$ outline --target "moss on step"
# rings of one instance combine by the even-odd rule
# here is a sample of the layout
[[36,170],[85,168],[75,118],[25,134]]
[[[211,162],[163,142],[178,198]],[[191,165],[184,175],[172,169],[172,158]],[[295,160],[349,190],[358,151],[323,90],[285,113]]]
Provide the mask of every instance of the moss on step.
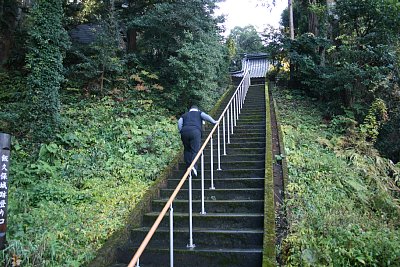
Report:
[[[275,219],[274,196],[273,169],[272,142],[272,130],[271,123],[266,123],[266,144],[265,167],[265,188],[264,211],[264,228],[263,251],[263,267],[276,266],[275,233]],[[269,93],[268,85],[266,82],[265,87],[266,111],[266,122],[271,122],[271,117]]]
[[[275,100],[273,101],[275,113],[277,125],[279,142],[280,146],[281,153],[284,153],[285,149],[283,138],[283,133],[282,128],[280,123],[279,112],[279,111],[277,107],[276,101]],[[283,183],[284,198],[287,199],[287,198],[286,191],[287,193],[286,187],[288,183],[288,166],[286,157],[283,157],[282,161]]]

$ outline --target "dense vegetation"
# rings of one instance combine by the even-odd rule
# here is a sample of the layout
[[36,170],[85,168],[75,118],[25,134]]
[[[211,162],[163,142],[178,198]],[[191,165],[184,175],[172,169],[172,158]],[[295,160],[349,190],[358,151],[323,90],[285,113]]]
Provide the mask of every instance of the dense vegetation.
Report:
[[[288,213],[288,233],[279,249],[284,264],[290,266],[400,266],[400,177],[399,160],[399,100],[398,96],[399,80],[399,40],[398,16],[400,5],[398,1],[353,0],[335,1],[294,1],[294,13],[295,39],[289,37],[289,12],[285,11],[282,17],[284,28],[266,31],[265,36],[269,42],[268,50],[276,66],[269,74],[270,79],[280,85],[288,85],[292,90],[275,90],[281,117],[289,171],[286,205]],[[391,158],[384,159],[380,154]]]
[[1,56],[0,79],[0,131],[12,134],[12,142],[7,237],[8,243],[0,258],[9,266],[83,266],[94,258],[96,252],[113,233],[125,225],[130,213],[157,176],[179,152],[180,143],[176,125],[176,116],[193,104],[209,110],[227,87],[228,53],[219,34],[218,22],[222,19],[214,17],[215,1],[130,1],[122,8],[123,1],[99,1],[95,0],[73,1],[34,1],[33,6],[22,7],[19,0],[0,1],[0,40],[7,40],[7,51]]
[[398,129],[400,114],[398,109],[399,105],[399,22],[398,16],[400,7],[399,1],[386,0],[382,1],[368,0],[363,1],[349,0],[338,1],[324,0],[302,1],[294,1],[294,22],[296,37],[293,41],[288,36],[288,12],[284,12],[282,22],[286,27],[281,31],[267,31],[266,36],[270,41],[269,51],[276,62],[280,62],[272,77],[285,68],[290,61],[291,66],[290,85],[303,90],[312,96],[326,103],[324,114],[325,118],[330,120],[339,114],[343,120],[343,128],[348,123],[356,125],[360,128],[361,137],[374,143],[383,154],[396,162],[400,160],[399,133]]
[[[8,242],[7,254],[19,258],[24,266],[81,266],[94,257],[96,251],[111,234],[125,225],[129,214],[156,176],[174,157],[179,149],[179,137],[176,133],[175,120],[167,112],[148,103],[132,100],[117,102],[108,96],[102,99],[78,99],[62,105],[60,132],[55,137],[53,141],[41,145],[38,154],[32,154],[30,140],[16,137],[13,141],[11,183],[9,191]],[[10,257],[8,263],[17,259]]]
[[242,69],[241,62],[242,58],[247,54],[265,52],[265,46],[261,37],[254,26],[248,25],[249,26],[241,27],[237,26],[232,29],[226,41],[226,45],[228,49],[231,62],[231,70],[236,71]]
[[381,156],[371,145],[359,139],[358,133],[351,131],[344,134],[338,119],[331,122],[324,120],[323,106],[314,99],[307,97],[300,91],[274,90],[284,135],[285,148],[289,169],[289,180],[286,203],[288,211],[289,232],[280,249],[285,265],[290,266],[398,266],[400,262],[400,209],[399,205],[400,191],[398,186],[400,181],[400,168]]

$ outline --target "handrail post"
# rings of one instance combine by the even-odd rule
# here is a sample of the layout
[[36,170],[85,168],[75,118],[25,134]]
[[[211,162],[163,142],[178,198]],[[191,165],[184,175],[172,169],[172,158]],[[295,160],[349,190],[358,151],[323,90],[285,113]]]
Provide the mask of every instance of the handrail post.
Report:
[[251,79],[249,74],[248,73],[247,79],[247,83],[248,87],[247,85],[246,95],[247,97],[247,93],[251,84]]
[[200,214],[204,215],[205,214],[206,214],[205,210],[204,195],[204,154],[202,151],[201,162],[201,210]]
[[227,155],[226,152],[226,147],[225,132],[225,116],[223,116],[223,142],[224,154],[222,155]]
[[218,150],[218,166],[217,170],[223,170],[221,169],[220,158],[220,134],[219,123],[218,125],[217,130],[218,146],[217,144]]
[[233,111],[233,107],[231,102],[230,108],[231,114],[230,113],[231,119],[231,134],[233,134],[234,121],[233,116],[234,118]]
[[173,206],[171,202],[170,211],[170,267],[172,267],[174,266],[174,262],[173,245]]
[[213,160],[213,140],[212,135],[210,140],[211,156],[211,162],[210,169],[211,185],[209,189],[213,190],[215,189],[213,179],[213,163],[214,165]]
[[239,114],[241,111],[242,106],[241,103],[241,93],[243,92],[241,92],[244,85],[243,83],[240,87],[239,91],[238,92],[238,100],[239,110]]
[[244,83],[242,88],[241,92],[242,90],[241,95],[241,101],[242,107],[243,109],[244,99],[245,93],[245,89],[246,85]]
[[226,113],[227,115],[227,134],[228,140],[227,144],[230,144],[230,127],[229,123],[230,121],[230,115],[229,108],[228,108]]
[[136,267],[140,267],[140,260],[138,258],[136,265]]
[[234,119],[233,117],[234,121],[234,126],[237,126],[236,119],[237,121],[236,115],[237,111],[236,113],[237,106],[236,101],[237,94],[236,93],[233,99],[233,111]]
[[239,90],[238,98],[239,104],[240,109],[239,107],[239,113],[241,112],[242,106],[242,100],[241,102],[242,96],[242,89],[244,88],[244,84],[242,84]]
[[[239,99],[237,94],[236,98],[237,108],[236,110],[237,114],[236,112],[237,118],[238,121],[239,119],[239,115],[240,111],[239,106]],[[236,124],[235,125],[236,127]]]
[[195,247],[195,245],[193,242],[193,230],[192,213],[192,174],[190,171],[189,178],[189,244],[186,246],[191,249]]
[[242,107],[241,100],[241,93],[243,86],[243,84],[242,84],[240,89],[238,93],[238,98],[237,96],[238,100],[238,105],[239,107],[238,112],[240,115]]

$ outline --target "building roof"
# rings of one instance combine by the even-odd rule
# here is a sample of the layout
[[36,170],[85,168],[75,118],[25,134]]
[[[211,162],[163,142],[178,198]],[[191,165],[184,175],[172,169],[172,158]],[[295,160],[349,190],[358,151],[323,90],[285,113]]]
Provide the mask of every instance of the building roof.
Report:
[[250,70],[250,78],[263,78],[265,77],[269,67],[268,54],[264,53],[260,53],[256,54],[246,54],[244,58],[242,60],[242,70],[230,73],[234,77],[243,77],[245,70]]
[[101,29],[101,25],[89,24],[83,24],[76,26],[74,29],[70,30],[69,34],[72,40],[72,41],[77,42],[83,44],[89,44],[95,41],[96,37]]

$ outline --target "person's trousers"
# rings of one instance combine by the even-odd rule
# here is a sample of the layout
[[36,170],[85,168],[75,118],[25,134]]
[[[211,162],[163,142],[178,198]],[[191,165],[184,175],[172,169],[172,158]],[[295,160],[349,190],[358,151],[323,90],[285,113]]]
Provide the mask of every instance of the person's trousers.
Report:
[[[201,144],[201,131],[197,129],[185,129],[181,131],[181,139],[183,143],[184,147],[184,160],[186,164],[186,167],[189,167],[193,160],[196,156],[200,148]],[[194,165],[197,170],[197,163]]]

